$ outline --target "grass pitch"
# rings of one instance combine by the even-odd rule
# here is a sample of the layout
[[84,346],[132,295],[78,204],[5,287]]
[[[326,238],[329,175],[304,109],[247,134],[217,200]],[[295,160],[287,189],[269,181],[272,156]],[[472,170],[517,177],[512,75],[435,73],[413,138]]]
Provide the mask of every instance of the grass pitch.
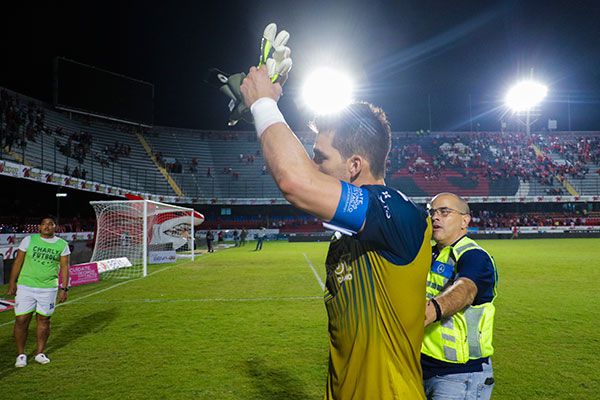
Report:
[[[56,310],[47,353],[53,362],[44,366],[32,362],[24,369],[15,369],[11,312],[0,313],[0,391],[2,398],[19,399],[57,398],[66,399],[322,399],[327,371],[327,327],[321,287],[306,259],[311,262],[322,279],[327,243],[293,244],[266,242],[262,252],[253,252],[253,244],[198,257],[197,261],[152,267],[148,278],[125,281],[111,280],[72,289],[69,301]],[[600,239],[509,240],[479,241],[496,259],[500,275],[494,344],[497,352],[493,358],[496,378],[493,399],[600,399],[600,383],[596,377],[597,355],[600,351],[600,335],[597,325],[600,315]],[[36,323],[32,323],[27,350],[33,353]]]

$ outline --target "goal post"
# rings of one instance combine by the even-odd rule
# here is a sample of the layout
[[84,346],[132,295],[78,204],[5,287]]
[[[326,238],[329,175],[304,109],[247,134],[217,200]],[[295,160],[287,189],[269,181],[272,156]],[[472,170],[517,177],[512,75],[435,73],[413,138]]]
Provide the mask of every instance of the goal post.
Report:
[[97,262],[102,276],[124,278],[144,276],[148,275],[148,264],[174,262],[176,258],[183,257],[195,259],[195,243],[194,238],[195,226],[204,222],[204,216],[193,209],[147,200],[119,200],[115,201],[90,201],[96,215],[96,228],[94,249],[91,262]]

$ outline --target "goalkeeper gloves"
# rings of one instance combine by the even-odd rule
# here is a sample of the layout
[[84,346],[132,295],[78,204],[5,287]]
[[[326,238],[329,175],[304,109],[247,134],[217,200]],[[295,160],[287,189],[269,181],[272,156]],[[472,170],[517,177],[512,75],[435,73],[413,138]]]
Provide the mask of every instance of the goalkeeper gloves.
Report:
[[[282,31],[277,34],[277,24],[271,23],[265,28],[261,42],[259,62],[258,66],[266,65],[267,70],[272,82],[274,83],[285,79],[292,66],[291,52],[290,48],[286,46],[290,36],[287,31]],[[228,125],[232,126],[236,125],[238,121],[242,119],[250,123],[254,123],[248,107],[246,107],[240,89],[241,84],[246,75],[244,72],[230,75],[216,69],[211,69],[205,79],[205,82],[216,87],[230,99],[229,106],[230,115]]]
[[292,66],[291,52],[290,48],[286,46],[290,36],[288,32],[284,30],[276,34],[277,30],[277,24],[271,23],[265,28],[261,42],[261,52],[258,66],[266,65],[271,81],[275,83],[281,76],[285,76],[290,70]]

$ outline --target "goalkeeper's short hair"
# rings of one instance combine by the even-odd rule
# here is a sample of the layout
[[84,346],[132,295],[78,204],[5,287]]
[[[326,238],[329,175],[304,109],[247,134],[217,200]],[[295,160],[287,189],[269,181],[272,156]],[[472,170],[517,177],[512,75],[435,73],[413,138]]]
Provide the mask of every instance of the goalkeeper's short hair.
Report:
[[384,178],[387,158],[391,147],[391,128],[385,112],[380,108],[366,102],[354,102],[344,108],[340,113],[318,116],[308,125],[315,133],[334,132],[332,145],[345,158],[349,158],[354,154],[362,156],[369,161],[371,172],[375,178]]

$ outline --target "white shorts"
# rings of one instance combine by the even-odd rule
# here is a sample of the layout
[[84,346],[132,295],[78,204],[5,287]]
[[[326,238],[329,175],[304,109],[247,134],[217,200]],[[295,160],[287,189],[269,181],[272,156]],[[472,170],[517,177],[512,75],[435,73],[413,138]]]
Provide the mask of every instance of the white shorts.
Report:
[[17,285],[17,291],[15,299],[15,315],[18,316],[28,314],[34,311],[41,315],[49,317],[54,312],[58,288],[34,288],[22,285]]

